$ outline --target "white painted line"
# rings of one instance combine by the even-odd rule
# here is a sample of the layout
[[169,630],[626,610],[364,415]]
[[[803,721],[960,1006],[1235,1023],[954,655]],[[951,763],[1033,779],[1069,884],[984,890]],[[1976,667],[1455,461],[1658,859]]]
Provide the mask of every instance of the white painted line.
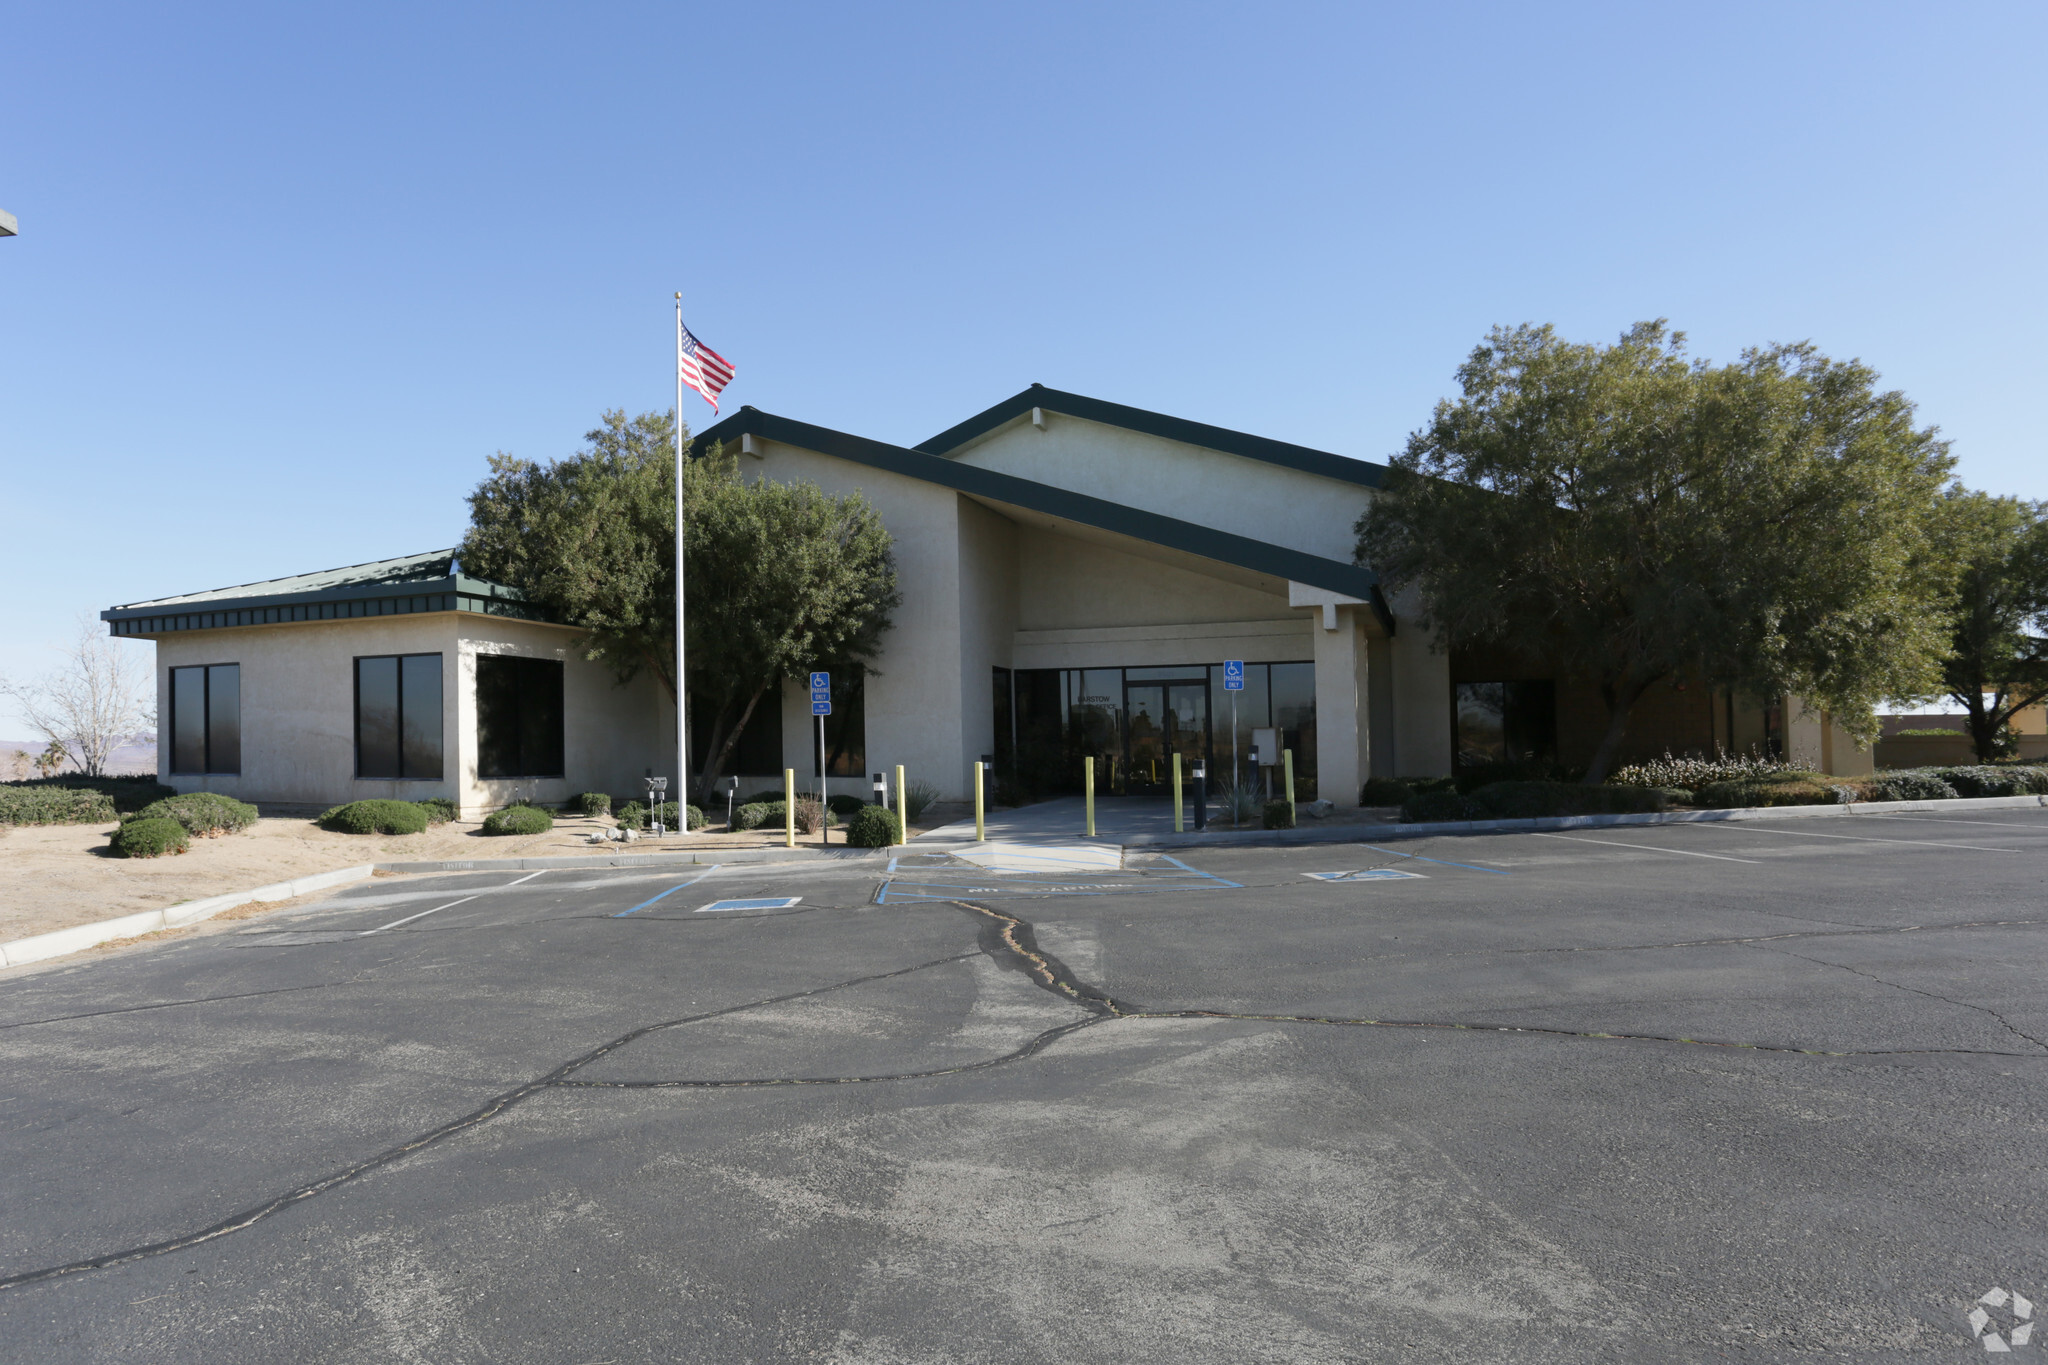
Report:
[[476,900],[477,896],[469,896],[390,923],[368,931],[364,931],[362,936],[367,936],[385,931],[469,901]]
[[1542,837],[1606,845],[1641,851],[1755,864],[1760,861],[1721,855],[1640,845],[1619,841],[1598,839],[1538,832],[1532,832],[1530,837]]
[[531,880],[543,874],[550,869],[540,869],[506,884],[506,888],[518,885]]
[[783,909],[791,908],[800,903],[801,897],[783,898],[758,898],[721,900],[699,907],[696,913]]
[[1803,830],[1760,829],[1745,823],[1738,826],[1730,826],[1745,832],[1760,832],[1786,835],[1794,837],[1813,837],[1896,845],[1920,845],[1980,851],[2020,852],[2029,850],[1988,846],[1980,846],[1941,841],[1901,839],[1825,834]]
[[1387,868],[1319,873],[1302,873],[1308,878],[1328,882],[1344,882],[1407,879],[1426,879],[1424,874]]

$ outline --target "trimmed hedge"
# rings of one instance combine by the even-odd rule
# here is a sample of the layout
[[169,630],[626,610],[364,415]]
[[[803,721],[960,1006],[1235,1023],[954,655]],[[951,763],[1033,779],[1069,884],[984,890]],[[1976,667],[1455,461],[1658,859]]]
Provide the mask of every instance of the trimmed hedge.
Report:
[[828,808],[835,815],[850,818],[871,804],[867,801],[855,796],[846,794],[831,794],[828,801]]
[[[816,833],[819,827],[820,808],[815,800],[799,797],[796,807],[795,827],[798,834]],[[755,803],[762,814],[761,827],[772,829],[781,829],[786,827],[787,820],[785,803],[779,800],[767,803]]]
[[130,819],[162,818],[174,820],[191,834],[203,837],[216,837],[247,828],[258,819],[257,807],[217,793],[195,792],[175,796],[152,803]]
[[430,822],[427,810],[417,802],[386,799],[368,799],[349,803],[332,808],[321,815],[316,823],[331,831],[352,834],[408,835],[424,832]]
[[1932,774],[1914,771],[1888,773],[1862,783],[1862,799],[1876,802],[1955,799],[1959,794],[1951,784]]
[[846,843],[851,847],[880,848],[901,843],[902,831],[896,813],[884,807],[870,804],[861,806],[849,819],[846,828]]
[[30,825],[112,823],[118,818],[116,803],[112,796],[102,791],[49,786],[32,788],[23,786],[9,785],[0,788],[0,825]]
[[595,818],[610,815],[612,808],[612,799],[609,794],[598,792],[583,792],[571,797],[565,804],[565,809],[573,809],[585,817]]
[[1590,785],[1544,780],[1516,780],[1491,783],[1465,795],[1452,791],[1421,792],[1402,805],[1402,821],[1412,823],[1452,821],[1537,818],[1576,815],[1661,812],[1688,795],[1680,790],[1613,785]]
[[1376,777],[1364,782],[1360,795],[1360,804],[1366,806],[1391,806],[1403,804],[1414,794],[1414,790],[1408,782],[1398,778]]
[[1710,783],[1697,790],[1693,803],[1701,809],[1723,809],[1835,804],[1838,800],[1834,784],[1825,775],[1803,772],[1793,772],[1770,778],[1755,778]]
[[731,829],[741,831],[756,829],[767,823],[771,804],[755,802],[739,806],[733,811]]
[[1287,801],[1275,799],[1265,803],[1263,809],[1263,828],[1271,830],[1290,829],[1295,828],[1294,809]]
[[94,777],[73,773],[43,778],[36,778],[0,784],[0,791],[64,789],[102,793],[111,798],[117,813],[132,813],[156,801],[178,795],[176,789],[158,781],[151,775],[126,775]]
[[771,804],[783,800],[785,795],[781,788],[758,792],[742,800],[740,804]]
[[[635,800],[629,800],[615,812],[619,827],[640,831],[649,827],[650,808]],[[656,812],[667,830],[675,828],[677,803],[670,801],[662,803]],[[693,804],[687,807],[690,830],[702,828],[706,822],[702,810]]]
[[548,832],[554,827],[553,817],[548,811],[535,806],[513,805],[501,809],[487,816],[482,825],[482,834],[489,836],[530,835]]
[[2033,766],[2007,765],[1972,765],[1926,770],[1933,776],[1947,782],[1961,797],[1995,797],[2029,794],[2048,794],[2048,769]]
[[190,836],[184,826],[172,819],[161,817],[135,818],[123,824],[111,837],[111,851],[119,857],[143,858],[185,853],[189,848]]
[[414,803],[420,806],[427,812],[430,826],[452,822],[459,813],[455,801],[449,798],[427,798]]

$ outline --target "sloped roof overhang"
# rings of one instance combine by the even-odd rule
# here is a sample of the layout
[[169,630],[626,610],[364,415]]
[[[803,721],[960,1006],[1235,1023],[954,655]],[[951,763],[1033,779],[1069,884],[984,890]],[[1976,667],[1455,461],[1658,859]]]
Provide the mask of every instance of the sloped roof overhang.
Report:
[[113,636],[143,636],[197,630],[447,611],[458,611],[546,622],[548,614],[526,600],[519,590],[462,573],[451,549],[114,607],[99,614]]
[[1394,631],[1394,620],[1371,570],[988,469],[744,407],[694,438],[692,450],[700,453],[713,442],[734,442],[747,434],[955,490],[991,506],[1021,509],[1047,518],[1129,538],[1282,581],[1304,583],[1369,602],[1388,634]]

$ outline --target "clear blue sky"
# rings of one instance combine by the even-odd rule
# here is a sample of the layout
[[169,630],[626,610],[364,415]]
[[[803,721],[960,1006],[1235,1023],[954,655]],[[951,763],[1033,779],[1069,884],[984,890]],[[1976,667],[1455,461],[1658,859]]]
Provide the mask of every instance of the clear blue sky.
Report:
[[[12,5],[0,54],[0,203],[23,227],[0,247],[1,673],[38,673],[82,609],[448,546],[490,452],[566,455],[603,408],[671,404],[671,292],[683,289],[692,327],[740,369],[726,398],[881,439],[914,443],[1033,381],[1367,458],[1386,458],[1450,387],[1453,368],[1491,324],[1549,320],[1574,338],[1609,339],[1637,318],[1669,316],[1707,357],[1794,338],[1871,362],[1953,438],[1969,484],[2048,498],[2038,399],[2044,367],[2044,77],[2048,8],[2030,4],[1576,5],[213,5]],[[0,708],[0,738],[28,735]]]

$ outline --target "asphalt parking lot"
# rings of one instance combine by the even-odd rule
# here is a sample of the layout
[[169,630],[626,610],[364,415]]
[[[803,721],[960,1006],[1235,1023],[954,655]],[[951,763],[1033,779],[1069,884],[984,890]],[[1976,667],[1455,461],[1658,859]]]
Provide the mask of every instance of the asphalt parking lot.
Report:
[[[190,936],[0,974],[0,1358],[10,1361],[831,1362],[1586,1361],[1960,1358],[1985,1348],[1967,1313],[1992,1288],[2048,1300],[2048,935],[2048,811],[2012,811],[1615,829],[1062,860],[935,855],[662,872],[477,873],[373,880],[327,900]],[[1986,1309],[1990,1332],[2025,1326],[2009,1298]]]

